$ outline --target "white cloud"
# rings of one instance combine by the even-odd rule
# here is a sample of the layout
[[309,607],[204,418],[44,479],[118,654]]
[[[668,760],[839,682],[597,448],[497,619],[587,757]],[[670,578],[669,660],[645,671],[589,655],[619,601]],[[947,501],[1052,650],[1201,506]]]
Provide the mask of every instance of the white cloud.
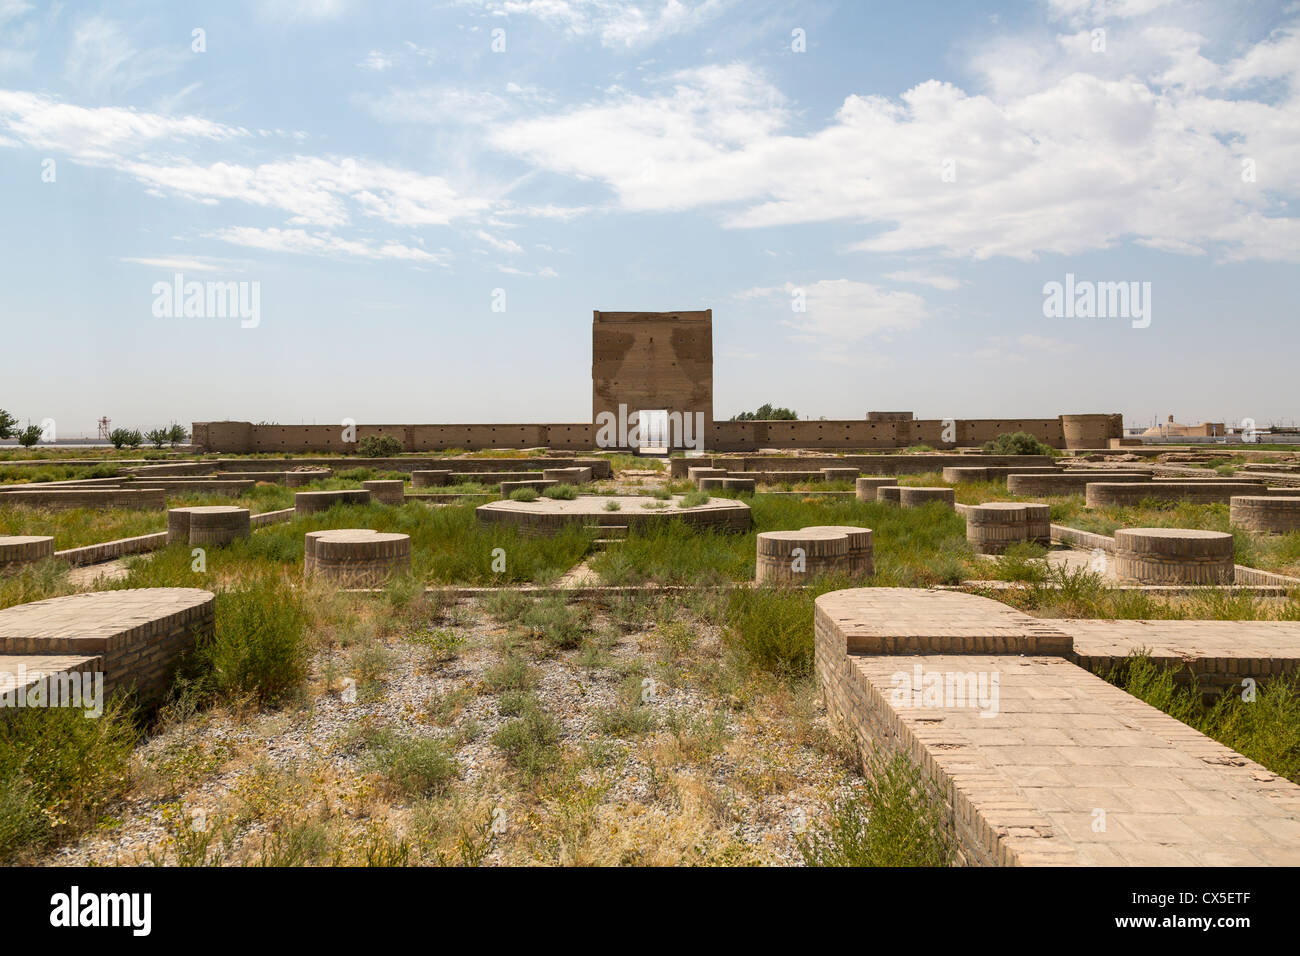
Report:
[[920,271],[903,270],[887,273],[884,277],[892,280],[909,284],[922,284],[946,291],[952,291],[958,289],[962,284],[961,280],[951,276],[933,274]]
[[201,256],[160,256],[158,257],[120,257],[120,261],[159,269],[189,272],[241,272],[246,270],[249,264],[246,260],[238,260]]
[[65,152],[83,161],[104,161],[160,144],[200,141],[228,141],[247,136],[249,131],[192,116],[169,116],[116,107],[89,108],[63,103],[42,94],[19,91],[0,90],[0,129],[10,134],[20,143],[34,149]]
[[491,199],[463,196],[445,179],[355,158],[298,156],[257,165],[220,161],[202,165],[173,155],[160,162],[153,147],[165,144],[176,146],[198,141],[221,142],[247,137],[249,132],[190,116],[174,117],[113,107],[87,108],[60,103],[38,94],[0,90],[0,130],[30,148],[69,152],[75,161],[112,167],[129,174],[156,195],[174,195],[206,203],[233,200],[288,213],[290,225],[340,226],[357,213],[403,227],[442,225],[489,210]]
[[[797,339],[809,341],[829,340],[841,343],[918,327],[929,313],[924,299],[914,293],[885,289],[873,284],[845,279],[834,279],[800,285],[790,282],[778,287],[757,287],[737,293],[735,297],[744,300],[765,302],[780,308],[791,316],[782,320],[782,324],[795,330]],[[804,311],[794,311],[799,302],[804,306]]]
[[463,5],[476,7],[491,15],[531,17],[563,31],[574,38],[598,37],[602,45],[609,47],[640,48],[671,36],[688,33],[700,27],[736,4],[739,0],[461,0]]
[[527,277],[558,278],[558,272],[551,267],[542,267],[535,271],[530,271],[510,266],[497,264],[496,269],[505,274]]
[[[897,98],[849,95],[830,122],[803,134],[792,133],[790,108],[761,72],[742,64],[678,72],[660,89],[645,95],[612,88],[601,100],[554,113],[493,124],[486,134],[493,145],[551,171],[606,184],[624,211],[662,211],[717,208],[725,226],[748,229],[849,219],[872,227],[853,250],[898,253],[935,252],[981,260],[998,255],[1030,260],[1041,253],[1073,254],[1110,248],[1130,239],[1185,251],[1216,245],[1219,258],[1300,260],[1297,227],[1284,200],[1300,197],[1300,84],[1300,42],[1286,29],[1224,66],[1222,82],[1244,87],[1251,79],[1280,78],[1290,92],[1268,99],[1226,99],[1189,84],[1200,70],[1185,70],[1178,87],[1162,86],[1156,78],[1094,76],[1067,56],[1072,72],[1037,80],[1033,60],[1006,77],[996,91],[978,96],[932,79]],[[1245,159],[1254,160],[1259,182],[1242,182]],[[1157,73],[1169,69],[1168,55],[1148,64]]]
[[394,260],[443,265],[448,257],[443,253],[431,253],[423,249],[393,241],[377,242],[347,239],[327,233],[310,233],[302,229],[290,229],[243,227],[231,227],[212,231],[206,237],[265,251],[361,258],[375,260]]
[[1111,19],[1128,19],[1144,16],[1176,2],[1176,0],[1049,0],[1048,6],[1052,15],[1058,19],[1065,19],[1077,24],[1102,22]]
[[474,234],[481,241],[487,244],[496,250],[513,254],[521,253],[524,251],[522,246],[512,240],[506,239],[502,239],[495,237],[483,230],[477,230]]
[[65,75],[70,84],[91,97],[120,95],[177,69],[185,54],[178,50],[154,49],[143,52],[138,50],[117,23],[101,17],[91,17],[79,22],[73,33],[65,64]]
[[261,0],[254,6],[259,14],[269,19],[293,22],[302,21],[336,19],[344,14],[349,6],[348,0]]
[[393,66],[395,61],[393,57],[380,51],[371,50],[358,64],[361,68],[376,72],[382,72],[389,69]]

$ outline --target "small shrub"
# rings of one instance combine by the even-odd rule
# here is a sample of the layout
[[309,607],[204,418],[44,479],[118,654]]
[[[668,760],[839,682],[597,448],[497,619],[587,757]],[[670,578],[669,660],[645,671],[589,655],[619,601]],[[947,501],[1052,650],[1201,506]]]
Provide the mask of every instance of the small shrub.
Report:
[[242,588],[220,593],[217,598],[215,633],[196,648],[194,659],[198,687],[212,696],[247,697],[262,705],[283,703],[299,691],[307,677],[309,648],[305,630],[307,617],[301,596],[281,580],[266,578]]
[[578,490],[576,486],[568,484],[558,484],[547,487],[543,492],[543,495],[549,498],[559,500],[575,500],[578,496]]
[[920,772],[901,752],[889,760],[874,759],[868,768],[868,775],[862,795],[837,801],[827,825],[811,829],[797,841],[806,865],[813,866],[892,867],[915,866],[949,866],[953,859],[953,843],[944,823],[944,809],[930,793]]
[[986,454],[1009,455],[1056,455],[1056,449],[1040,441],[1032,435],[1022,431],[1011,434],[1002,434],[995,440],[984,443],[982,451]]
[[512,490],[509,495],[509,499],[513,501],[526,502],[536,501],[540,496],[539,492],[534,488],[527,487]]
[[392,436],[384,435],[371,435],[361,439],[357,446],[357,453],[360,457],[375,458],[386,458],[395,457],[401,454],[403,450],[403,445],[402,441]]
[[730,595],[726,615],[727,628],[725,635],[729,644],[741,652],[748,664],[759,669],[786,676],[802,676],[812,672],[814,654],[813,620],[815,596],[835,587],[828,578],[822,578],[814,586],[804,590],[765,587],[733,590]]
[[604,506],[604,510],[614,512],[621,510],[621,504],[616,500],[608,500]]
[[1018,542],[1007,547],[997,560],[995,575],[999,580],[1042,583],[1048,577],[1048,566],[1045,559],[1047,552],[1043,546],[1030,542]]
[[558,764],[560,759],[559,741],[561,728],[555,718],[548,714],[534,698],[526,705],[521,716],[508,722],[496,731],[492,738],[493,744],[502,750],[509,765],[531,779],[536,779]]
[[511,690],[521,691],[530,689],[537,681],[536,675],[524,659],[516,654],[508,654],[501,662],[487,669],[483,676],[484,686],[489,692],[498,693]]
[[110,441],[116,449],[121,449],[125,447],[136,448],[142,443],[143,437],[138,430],[121,428],[111,430],[109,437]]
[[94,822],[105,806],[125,793],[129,758],[139,735],[130,706],[120,694],[109,697],[99,718],[87,718],[81,709],[62,707],[16,709],[0,718],[0,861],[47,844],[64,832],[74,832]]
[[587,617],[581,609],[566,604],[563,598],[547,598],[534,604],[521,617],[522,624],[529,629],[531,635],[558,649],[572,649],[580,646],[589,629]]
[[374,751],[375,764],[381,768],[390,790],[401,798],[412,798],[445,793],[459,774],[459,766],[443,740],[429,737],[395,739]]
[[700,490],[695,490],[685,494],[678,500],[678,508],[690,508],[699,507],[709,502],[710,496],[707,492]]
[[509,590],[495,591],[482,600],[482,606],[493,619],[500,623],[511,623],[520,619],[533,602],[531,598],[517,591]]

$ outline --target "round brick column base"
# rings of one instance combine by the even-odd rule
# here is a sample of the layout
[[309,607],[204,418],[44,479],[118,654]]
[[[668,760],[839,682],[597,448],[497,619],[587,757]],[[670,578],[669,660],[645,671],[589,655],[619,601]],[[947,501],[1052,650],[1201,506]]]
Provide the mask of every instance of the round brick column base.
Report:
[[1186,529],[1155,528],[1119,529],[1115,534],[1115,550],[1112,564],[1115,576],[1122,583],[1149,585],[1170,584],[1211,585],[1233,583],[1235,573],[1233,555],[1233,537],[1227,533]]
[[1253,532],[1268,534],[1284,534],[1300,530],[1300,488],[1296,497],[1233,496],[1230,501],[1230,520],[1232,524]]
[[247,509],[230,506],[198,506],[168,510],[167,544],[181,543],[198,546],[218,546],[227,544],[238,538],[248,538],[251,533],[251,512]]
[[54,552],[52,536],[0,536],[0,572],[17,569],[23,566],[51,558]]
[[343,587],[380,587],[392,576],[408,572],[411,566],[410,537],[404,534],[380,532],[368,529],[336,529],[305,534],[304,577],[318,578]]
[[858,577],[868,577],[874,570],[871,530],[852,526],[817,526],[794,531],[761,532],[757,537],[756,582],[762,584],[806,584],[822,574],[835,573]]

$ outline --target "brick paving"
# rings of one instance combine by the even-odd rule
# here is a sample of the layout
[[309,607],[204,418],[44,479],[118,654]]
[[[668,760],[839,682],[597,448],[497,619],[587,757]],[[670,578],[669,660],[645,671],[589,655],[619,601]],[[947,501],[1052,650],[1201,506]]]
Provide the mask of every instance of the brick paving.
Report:
[[[832,719],[850,729],[863,753],[904,751],[918,765],[934,794],[946,805],[962,863],[986,865],[1300,865],[1300,788],[1071,662],[1074,654],[1119,653],[1138,640],[1172,654],[1197,647],[1212,655],[1233,647],[1249,653],[1292,653],[1300,625],[1267,627],[1268,622],[1226,622],[1228,627],[1205,627],[1215,622],[1133,622],[1036,620],[989,599],[957,592],[877,588],[834,592],[817,598],[816,665]],[[920,696],[903,688],[926,686],[923,675],[939,681],[938,697]]]

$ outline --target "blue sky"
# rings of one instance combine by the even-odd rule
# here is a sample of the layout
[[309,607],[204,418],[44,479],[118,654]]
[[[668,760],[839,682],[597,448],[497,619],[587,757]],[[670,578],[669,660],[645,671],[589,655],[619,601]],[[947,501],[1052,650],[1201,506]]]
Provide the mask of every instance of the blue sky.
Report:
[[[42,3],[0,0],[0,174],[4,182],[1,405],[25,420],[55,419],[63,436],[92,430],[100,414],[126,426],[224,418],[288,422],[580,421],[589,419],[591,310],[714,309],[715,414],[722,418],[769,400],[811,416],[859,418],[869,409],[912,409],[924,417],[1046,416],[1075,411],[1122,411],[1132,425],[1174,413],[1181,421],[1296,419],[1297,263],[1300,258],[1300,4],[1283,2],[1183,3],[1166,0],[1048,0],[1003,4],[779,2],[775,0],[473,0],[412,4],[329,0],[199,3]],[[1082,281],[1151,283],[1150,325],[1137,328],[1127,317],[1045,318],[1043,286],[1071,273]],[[179,273],[188,281],[259,283],[260,319],[155,316],[153,287]]]

